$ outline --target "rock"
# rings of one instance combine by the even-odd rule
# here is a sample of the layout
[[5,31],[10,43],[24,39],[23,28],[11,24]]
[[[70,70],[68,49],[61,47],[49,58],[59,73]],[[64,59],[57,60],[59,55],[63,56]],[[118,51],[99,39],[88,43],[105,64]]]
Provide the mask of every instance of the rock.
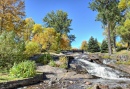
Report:
[[69,81],[70,84],[73,84],[73,81]]
[[94,89],[109,89],[109,86],[107,85],[96,84],[91,88]]
[[95,60],[99,60],[100,59],[98,55],[99,54],[90,54],[89,57],[89,59]]
[[77,64],[76,69],[75,71],[79,74],[85,74],[89,72],[84,68],[80,66],[82,65],[78,65]]
[[89,82],[84,83],[87,85],[91,85],[93,83]]

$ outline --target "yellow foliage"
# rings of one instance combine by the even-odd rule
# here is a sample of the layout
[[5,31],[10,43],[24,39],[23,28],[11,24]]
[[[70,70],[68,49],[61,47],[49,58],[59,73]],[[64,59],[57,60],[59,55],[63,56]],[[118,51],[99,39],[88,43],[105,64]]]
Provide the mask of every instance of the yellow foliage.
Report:
[[16,32],[20,30],[24,27],[23,24],[22,18],[25,16],[24,7],[24,1],[22,0],[0,0],[0,15],[1,19],[0,24],[0,29],[2,33],[2,30],[6,30],[9,31],[14,30]]
[[126,0],[121,0],[119,3],[118,8],[121,9],[125,9],[127,7],[127,3]]
[[116,46],[120,48],[124,46],[119,42],[118,43],[117,41]]
[[61,39],[60,46],[61,49],[66,50],[70,48],[70,41],[67,35],[65,34],[63,34]]
[[59,59],[60,62],[64,64],[68,62],[68,60],[67,56],[60,56]]
[[88,46],[87,43],[87,41],[83,41],[81,45],[81,49],[86,51]]
[[34,54],[38,54],[40,51],[40,47],[38,43],[34,42],[31,42],[31,41],[27,43],[25,47],[26,48],[25,53],[29,55],[29,56],[33,56]]
[[46,49],[50,44],[50,46],[54,43],[55,39],[55,35],[56,33],[54,29],[52,28],[45,28],[45,30],[44,31],[40,33],[36,33],[33,38],[32,41],[35,42],[40,43],[38,44],[42,45],[42,49]]
[[130,26],[130,20],[128,19],[126,19],[126,21],[124,23],[125,28],[128,28],[129,30]]
[[33,27],[33,29],[32,33],[43,32],[43,28],[41,24],[35,24]]

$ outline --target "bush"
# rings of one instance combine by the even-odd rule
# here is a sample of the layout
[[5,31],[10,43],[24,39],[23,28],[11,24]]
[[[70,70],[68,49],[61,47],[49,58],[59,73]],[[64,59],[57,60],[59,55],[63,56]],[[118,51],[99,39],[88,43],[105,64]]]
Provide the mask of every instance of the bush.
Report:
[[59,56],[59,61],[64,64],[65,62],[66,64],[68,62],[68,58],[65,56],[61,56],[60,58]]
[[49,63],[50,66],[55,67],[56,67],[56,64],[54,60],[51,60]]
[[125,47],[117,47],[116,51],[118,52],[122,50],[127,50],[127,48]]
[[8,69],[12,67],[14,63],[14,62],[18,63],[27,59],[27,57],[24,53],[25,49],[25,45],[23,41],[22,40],[17,38],[16,40],[16,36],[14,32],[13,31],[9,32],[5,32],[7,31],[3,32],[0,36],[0,69]]
[[62,63],[58,66],[61,68],[67,68],[68,66],[68,58],[66,56],[63,56],[59,57],[59,61]]
[[44,64],[44,65],[49,63],[50,61],[51,59],[52,61],[52,58],[50,54],[43,54],[43,55],[39,57],[36,61],[37,63],[41,63]]
[[14,77],[18,78],[22,77],[23,78],[33,77],[36,73],[36,65],[34,61],[25,61],[23,62],[22,62],[18,64],[14,64],[14,65],[10,70],[10,75]]
[[34,42],[31,42],[31,41],[27,43],[25,47],[26,49],[25,53],[29,55],[27,56],[33,56],[34,54],[38,54],[40,51],[40,47],[38,43]]
[[67,68],[68,68],[67,64],[62,64],[58,67],[66,69]]

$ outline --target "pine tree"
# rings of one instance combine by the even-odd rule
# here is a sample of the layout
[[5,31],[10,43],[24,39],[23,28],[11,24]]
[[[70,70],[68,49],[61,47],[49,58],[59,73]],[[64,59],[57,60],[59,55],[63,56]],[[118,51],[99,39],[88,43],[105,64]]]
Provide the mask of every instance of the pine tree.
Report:
[[101,46],[101,53],[108,53],[108,45],[106,41],[107,40],[103,40]]
[[100,52],[100,47],[99,47],[97,39],[94,40],[95,42],[94,46],[95,44],[94,48],[95,46],[94,52]]
[[95,52],[99,52],[100,51],[100,47],[99,47],[97,39],[95,39],[91,36],[88,42],[88,52],[93,52],[91,53]]

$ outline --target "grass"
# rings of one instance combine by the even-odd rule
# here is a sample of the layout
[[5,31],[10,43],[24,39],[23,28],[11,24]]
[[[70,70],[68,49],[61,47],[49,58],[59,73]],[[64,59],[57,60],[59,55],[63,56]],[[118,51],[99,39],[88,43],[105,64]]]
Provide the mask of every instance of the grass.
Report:
[[126,61],[117,61],[116,64],[119,64],[130,65],[130,60]]

